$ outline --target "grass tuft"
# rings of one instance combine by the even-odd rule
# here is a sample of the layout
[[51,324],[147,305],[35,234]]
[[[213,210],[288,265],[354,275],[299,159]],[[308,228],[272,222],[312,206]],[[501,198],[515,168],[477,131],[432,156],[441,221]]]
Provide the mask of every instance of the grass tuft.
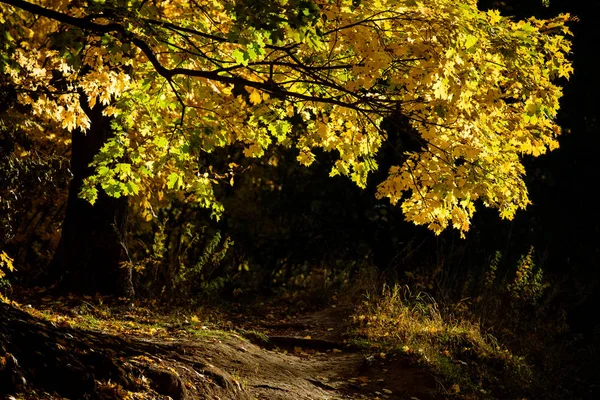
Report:
[[517,396],[526,396],[531,390],[533,379],[531,369],[524,359],[516,356],[499,344],[493,336],[484,332],[479,324],[468,320],[442,314],[436,301],[425,292],[412,293],[409,288],[396,285],[392,287],[385,285],[380,292],[367,294],[366,298],[353,317],[354,331],[352,340],[354,345],[376,349],[383,352],[400,354],[412,361],[422,365],[437,375],[446,395],[462,398],[499,398]]

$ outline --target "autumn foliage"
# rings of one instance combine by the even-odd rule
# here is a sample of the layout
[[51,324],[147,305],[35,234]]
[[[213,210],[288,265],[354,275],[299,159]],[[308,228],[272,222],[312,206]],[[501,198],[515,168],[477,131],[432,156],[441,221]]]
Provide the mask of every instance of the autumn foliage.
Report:
[[[224,210],[215,193],[215,187],[235,184],[235,175],[242,171],[235,161],[212,165],[206,157],[218,148],[240,149],[247,158],[262,157],[269,148],[295,148],[299,164],[311,165],[320,149],[336,157],[330,175],[345,175],[364,188],[370,173],[378,168],[374,157],[389,141],[390,130],[382,129],[382,120],[400,115],[409,121],[403,132],[419,144],[415,149],[399,149],[396,163],[378,187],[377,195],[401,206],[406,219],[439,232],[449,226],[466,233],[477,203],[498,209],[502,218],[511,218],[529,203],[522,161],[524,155],[537,156],[557,147],[560,130],[555,121],[561,95],[560,79],[570,77],[568,14],[548,20],[513,21],[495,11],[481,12],[474,0],[274,1],[262,8],[250,0],[235,4],[222,0],[153,2],[83,1],[79,2],[0,0],[0,87],[9,94],[6,109],[0,116],[3,130],[23,130],[39,148],[69,148],[72,135],[85,135],[91,125],[90,110],[99,107],[112,119],[113,136],[107,139],[93,161],[94,174],[88,177],[81,195],[93,204],[101,189],[113,197],[130,196],[139,214],[150,220],[169,197],[198,203],[218,216]],[[18,157],[29,157],[28,153],[17,149]]]

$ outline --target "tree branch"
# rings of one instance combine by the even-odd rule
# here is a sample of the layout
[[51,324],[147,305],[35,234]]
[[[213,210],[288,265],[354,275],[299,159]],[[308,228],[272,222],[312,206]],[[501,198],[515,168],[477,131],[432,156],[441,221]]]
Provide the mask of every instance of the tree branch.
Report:
[[53,20],[77,27],[84,30],[90,30],[99,33],[108,33],[119,30],[124,28],[121,25],[114,23],[104,25],[91,22],[89,18],[78,18],[34,4],[21,0],[0,0],[0,3],[4,3],[28,12],[35,15],[46,17]]
[[[291,47],[278,47],[277,50],[283,51],[290,56],[296,65],[291,63],[290,67],[307,73],[315,79],[315,84],[328,86],[356,99],[354,102],[346,102],[332,98],[322,97],[290,91],[268,81],[262,82],[249,80],[232,74],[228,76],[219,71],[207,71],[184,68],[167,68],[161,64],[156,55],[148,43],[119,23],[98,24],[91,21],[88,17],[78,18],[22,0],[0,0],[0,3],[4,3],[39,16],[45,17],[80,29],[97,33],[113,35],[123,42],[132,43],[142,51],[157,73],[171,83],[173,78],[177,76],[185,76],[203,78],[229,84],[249,86],[278,97],[284,96],[314,102],[331,104],[363,112],[374,112],[376,108],[360,106],[366,104],[383,106],[379,113],[388,109],[384,104],[390,102],[351,92],[341,86],[322,79],[314,73],[323,69],[302,64],[291,52]],[[173,24],[159,21],[145,20],[147,22],[162,26],[166,28],[186,32],[220,42],[228,42],[223,38],[207,34],[191,29],[183,28]],[[324,67],[324,71],[333,67]]]

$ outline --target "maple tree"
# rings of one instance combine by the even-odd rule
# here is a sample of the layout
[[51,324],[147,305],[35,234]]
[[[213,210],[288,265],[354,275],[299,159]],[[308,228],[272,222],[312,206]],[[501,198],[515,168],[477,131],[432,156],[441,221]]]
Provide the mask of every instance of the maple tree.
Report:
[[[555,122],[562,91],[556,80],[570,77],[568,14],[545,20],[514,21],[494,11],[480,12],[475,0],[387,0],[365,1],[329,0],[279,0],[270,2],[213,0],[149,2],[145,1],[42,1],[0,0],[1,48],[0,83],[6,103],[0,116],[3,130],[23,130],[39,148],[71,148],[73,179],[57,264],[76,265],[82,252],[72,253],[78,242],[102,240],[116,243],[109,258],[114,265],[123,255],[119,244],[129,209],[149,220],[170,196],[201,204],[218,217],[224,210],[214,192],[217,185],[230,185],[239,169],[235,162],[225,162],[225,167],[208,164],[206,155],[218,148],[242,148],[246,158],[260,158],[269,147],[296,148],[298,162],[307,166],[315,161],[317,148],[332,154],[336,160],[329,175],[345,175],[362,188],[377,166],[375,155],[399,129],[419,146],[400,150],[398,161],[378,187],[377,196],[400,204],[407,220],[439,232],[450,226],[466,233],[477,202],[498,209],[501,217],[510,219],[529,204],[522,161],[524,155],[537,156],[558,147],[559,126]],[[86,229],[103,224],[102,236],[81,235]],[[399,121],[390,129],[382,128],[382,121]],[[27,157],[29,152],[17,147],[14,156]],[[116,268],[118,279],[131,280]],[[81,204],[78,195],[96,206]]]

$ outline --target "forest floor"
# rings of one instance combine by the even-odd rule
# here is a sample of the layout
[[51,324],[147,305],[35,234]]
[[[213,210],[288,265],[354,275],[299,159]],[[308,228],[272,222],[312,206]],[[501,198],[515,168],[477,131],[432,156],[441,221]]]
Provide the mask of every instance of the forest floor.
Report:
[[[306,312],[291,311],[286,305],[264,303],[231,307],[226,312],[216,312],[212,309],[178,310],[162,313],[148,305],[116,304],[100,297],[51,297],[37,291],[15,293],[10,301],[15,318],[27,325],[2,328],[0,334],[12,336],[12,344],[0,356],[0,380],[13,383],[0,388],[0,398],[15,399],[44,398],[51,399],[80,398],[149,399],[252,399],[279,400],[326,399],[442,399],[439,383],[429,372],[401,357],[349,346],[346,335],[353,310],[348,304],[328,304],[319,309]],[[33,339],[23,339],[23,345],[39,349],[29,354],[19,347],[18,339],[30,331]],[[40,346],[34,340],[44,341]]]

